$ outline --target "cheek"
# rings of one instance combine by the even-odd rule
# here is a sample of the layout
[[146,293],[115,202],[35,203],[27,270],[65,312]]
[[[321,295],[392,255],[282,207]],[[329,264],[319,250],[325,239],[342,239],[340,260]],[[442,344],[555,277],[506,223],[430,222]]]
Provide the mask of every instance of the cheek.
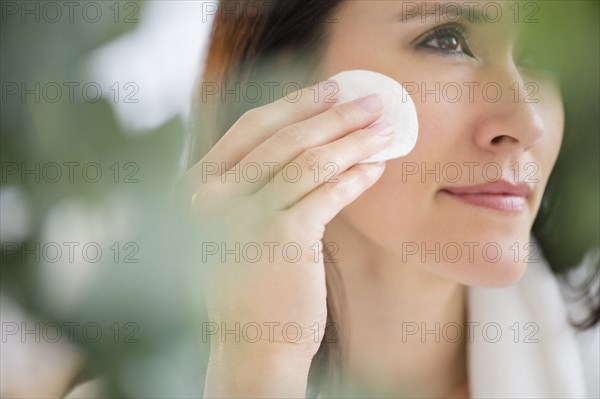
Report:
[[435,113],[437,107],[421,103],[415,103],[419,120],[419,135],[415,148],[405,157],[392,160],[386,162],[386,169],[383,175],[377,183],[341,212],[340,216],[352,224],[369,238],[388,248],[396,245],[405,237],[424,239],[422,232],[429,231],[429,235],[436,231],[431,215],[434,204],[434,197],[437,187],[435,180],[428,178],[424,179],[420,172],[425,162],[429,164],[434,160],[442,160],[448,144],[443,140],[436,140],[434,136],[439,127],[429,115]]
[[456,159],[457,152],[448,150],[457,146],[455,131],[462,131],[462,126],[452,127],[435,117],[444,111],[444,106],[436,103],[415,103],[419,119],[419,137],[416,145],[409,155],[402,158],[387,161],[384,174],[377,183],[341,212],[338,217],[342,218],[368,239],[384,249],[401,256],[414,244],[429,243],[433,245],[455,239],[456,235],[448,226],[444,210],[439,208],[437,193],[444,183],[440,172],[441,166]]
[[339,214],[371,239],[388,248],[395,247],[404,239],[413,240],[447,239],[449,231],[441,226],[444,216],[437,208],[437,193],[444,184],[446,173],[454,175],[457,169],[444,168],[450,163],[455,163],[468,158],[468,144],[466,118],[458,118],[457,115],[464,115],[463,110],[457,109],[460,105],[454,104],[450,105],[432,101],[427,103],[419,102],[419,97],[414,97],[419,121],[419,135],[415,148],[406,157],[387,161],[385,173],[376,184]]

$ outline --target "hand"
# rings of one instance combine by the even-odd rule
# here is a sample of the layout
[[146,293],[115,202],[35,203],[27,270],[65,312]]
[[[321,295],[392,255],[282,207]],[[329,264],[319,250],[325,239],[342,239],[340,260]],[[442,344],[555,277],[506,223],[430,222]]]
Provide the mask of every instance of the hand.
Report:
[[375,183],[384,171],[384,164],[356,164],[385,147],[392,139],[390,126],[381,124],[365,129],[382,115],[383,107],[381,97],[376,94],[345,104],[336,105],[327,94],[337,87],[335,81],[325,81],[315,87],[306,88],[272,103],[250,110],[238,119],[222,138],[183,178],[182,187],[192,198],[191,210],[210,238],[199,244],[203,251],[203,262],[206,267],[205,294],[211,327],[211,362],[215,352],[224,358],[252,358],[248,353],[255,353],[267,358],[286,356],[308,364],[318,349],[323,336],[327,317],[325,277],[322,240],[326,224],[345,207]]

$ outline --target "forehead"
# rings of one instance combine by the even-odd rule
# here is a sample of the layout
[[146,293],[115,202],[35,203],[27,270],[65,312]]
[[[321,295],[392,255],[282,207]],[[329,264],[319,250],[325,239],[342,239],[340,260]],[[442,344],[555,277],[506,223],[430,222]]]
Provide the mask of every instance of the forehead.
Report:
[[531,7],[534,2],[510,1],[478,0],[474,1],[430,0],[426,1],[392,0],[347,0],[342,2],[338,8],[338,14],[343,18],[349,18],[355,20],[362,20],[369,19],[381,22],[392,21],[402,24],[459,22],[465,22],[473,24],[503,24],[514,20],[524,8]]

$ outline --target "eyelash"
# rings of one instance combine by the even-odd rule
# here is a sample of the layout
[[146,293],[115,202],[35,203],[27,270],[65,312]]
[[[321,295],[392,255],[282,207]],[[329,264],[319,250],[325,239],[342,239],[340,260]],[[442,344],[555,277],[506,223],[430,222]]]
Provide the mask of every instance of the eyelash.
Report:
[[[419,47],[427,51],[432,51],[438,54],[449,56],[456,56],[462,58],[466,56],[474,57],[469,48],[467,43],[468,41],[468,36],[466,30],[457,24],[456,26],[439,26],[434,28],[432,32],[428,33],[426,37],[419,43]],[[450,35],[458,37],[460,47],[462,48],[462,51],[444,49],[428,45],[426,44],[435,39],[439,39],[445,36],[450,36]]]

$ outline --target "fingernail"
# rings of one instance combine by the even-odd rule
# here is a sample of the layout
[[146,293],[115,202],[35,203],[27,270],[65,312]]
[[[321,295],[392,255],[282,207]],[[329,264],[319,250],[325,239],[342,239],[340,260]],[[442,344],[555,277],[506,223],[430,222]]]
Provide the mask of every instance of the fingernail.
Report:
[[369,113],[375,113],[381,110],[384,106],[383,99],[377,92],[368,96],[360,98],[354,101],[354,102],[364,110]]
[[374,133],[381,136],[391,135],[394,131],[395,130],[393,125],[389,123],[384,121],[381,121],[376,123],[369,127],[369,131],[370,130]]

